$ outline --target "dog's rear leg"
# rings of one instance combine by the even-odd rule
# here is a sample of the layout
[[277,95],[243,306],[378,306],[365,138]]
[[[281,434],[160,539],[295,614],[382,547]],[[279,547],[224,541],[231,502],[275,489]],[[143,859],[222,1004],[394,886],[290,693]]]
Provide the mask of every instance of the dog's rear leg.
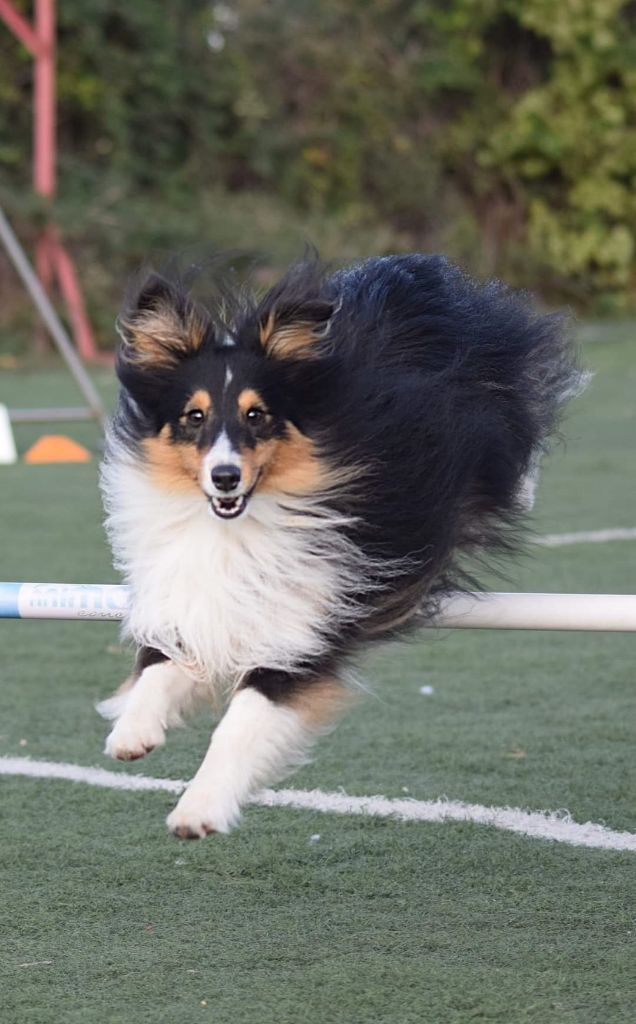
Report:
[[195,681],[173,662],[165,658],[160,652],[143,647],[138,653],[136,666],[133,674],[112,697],[97,705],[97,709],[102,716],[116,722],[106,741],[105,754],[121,760],[134,760],[142,757],[164,742],[166,727],[179,723],[182,710],[192,696]]
[[182,838],[197,838],[213,832],[227,832],[239,821],[241,805],[260,788],[282,778],[294,767],[306,762],[314,741],[331,726],[345,701],[347,691],[337,679],[323,677],[303,680],[282,672],[259,670],[250,675],[231,701],[227,711],[214,733],[207,753],[198,771],[167,820],[168,829]]

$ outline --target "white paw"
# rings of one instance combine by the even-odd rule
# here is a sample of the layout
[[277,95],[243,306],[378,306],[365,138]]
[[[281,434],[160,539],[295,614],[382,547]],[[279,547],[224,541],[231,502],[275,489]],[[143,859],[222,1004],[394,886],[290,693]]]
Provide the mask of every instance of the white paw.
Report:
[[181,838],[202,838],[212,833],[228,833],[240,818],[240,806],[234,797],[228,798],[210,791],[204,784],[193,782],[184,793],[174,809],[167,817],[166,824],[171,832]]
[[121,760],[135,760],[143,757],[157,747],[162,745],[165,740],[165,732],[161,723],[155,720],[144,721],[140,719],[127,720],[125,716],[117,721],[106,741],[104,753],[113,758]]

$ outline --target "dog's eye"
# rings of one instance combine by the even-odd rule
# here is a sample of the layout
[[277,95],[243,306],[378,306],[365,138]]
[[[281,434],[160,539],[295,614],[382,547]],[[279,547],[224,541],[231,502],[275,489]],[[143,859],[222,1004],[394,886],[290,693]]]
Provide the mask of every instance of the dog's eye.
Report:
[[199,409],[190,409],[186,415],[186,420],[189,426],[199,427],[203,422],[205,418],[203,411]]
[[252,425],[259,425],[265,418],[266,414],[264,410],[256,406],[254,406],[247,411],[246,416],[247,421]]

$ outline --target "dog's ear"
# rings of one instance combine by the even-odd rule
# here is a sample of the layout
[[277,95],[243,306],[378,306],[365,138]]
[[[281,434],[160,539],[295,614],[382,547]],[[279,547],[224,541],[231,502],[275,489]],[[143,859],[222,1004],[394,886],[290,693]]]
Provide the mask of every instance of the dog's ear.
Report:
[[260,341],[266,355],[275,358],[318,358],[324,350],[324,343],[328,337],[331,319],[336,309],[334,303],[320,298],[314,298],[289,304],[282,301],[263,313],[259,322]]
[[120,360],[140,369],[170,370],[182,359],[196,352],[202,343],[205,332],[204,319],[190,298],[175,285],[157,273],[151,272],[130,298],[117,321],[117,329],[121,339],[119,354]]

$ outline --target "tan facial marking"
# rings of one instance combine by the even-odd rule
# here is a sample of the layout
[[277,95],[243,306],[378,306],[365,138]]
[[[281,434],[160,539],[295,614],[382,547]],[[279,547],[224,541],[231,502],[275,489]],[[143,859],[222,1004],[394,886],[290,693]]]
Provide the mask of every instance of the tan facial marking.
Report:
[[142,443],[150,475],[160,487],[168,491],[181,493],[186,492],[201,493],[199,478],[202,456],[193,442],[175,443],[171,440],[170,426],[165,425],[158,436],[145,439]]
[[267,413],[267,408],[261,395],[254,389],[250,388],[246,388],[238,395],[238,406],[241,412],[245,415],[252,407],[258,407]]
[[319,454],[314,443],[294,426],[288,422],[286,437],[259,445],[253,453],[246,453],[245,458],[254,458],[262,472],[259,489],[298,495],[312,495],[337,486],[342,487],[352,484],[364,474],[361,467],[348,467],[334,468],[329,466]]
[[204,389],[197,389],[189,399],[184,408],[184,415],[193,410],[200,410],[208,417],[212,408],[212,398],[208,391]]
[[264,470],[262,488],[269,490],[278,490],[294,494],[311,493],[320,488],[323,478],[323,472],[313,442],[292,425],[288,424],[288,436],[269,443],[274,445],[267,453],[263,462]]
[[246,491],[250,491],[259,480],[259,489],[267,471],[267,466],[273,457],[277,443],[276,438],[268,441],[261,442],[253,449],[247,448],[241,451],[242,485]]

